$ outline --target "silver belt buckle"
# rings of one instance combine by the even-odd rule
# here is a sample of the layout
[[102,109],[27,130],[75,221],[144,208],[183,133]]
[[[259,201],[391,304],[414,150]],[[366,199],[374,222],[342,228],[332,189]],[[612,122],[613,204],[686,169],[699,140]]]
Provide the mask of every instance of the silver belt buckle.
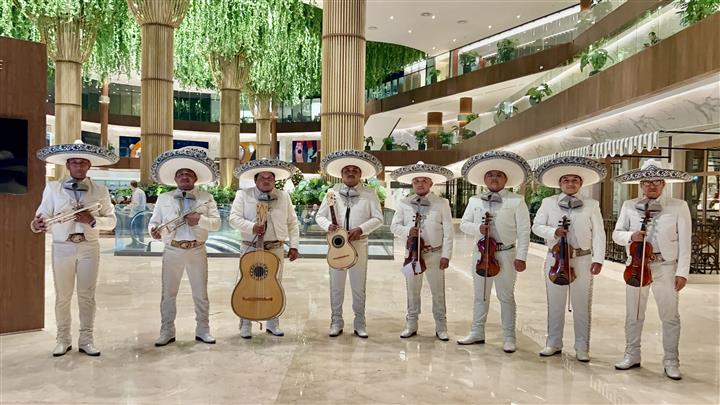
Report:
[[73,243],[80,243],[86,241],[85,235],[82,233],[77,233],[73,234],[70,234],[67,240]]

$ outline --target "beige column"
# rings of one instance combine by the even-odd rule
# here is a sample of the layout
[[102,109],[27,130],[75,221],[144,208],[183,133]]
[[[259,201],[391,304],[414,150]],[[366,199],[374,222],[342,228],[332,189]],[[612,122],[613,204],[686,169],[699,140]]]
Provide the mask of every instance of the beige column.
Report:
[[365,70],[365,42],[366,0],[325,0],[323,4],[322,71],[321,150],[321,157],[327,156],[330,152],[343,149],[363,150],[365,101],[364,92]]
[[472,113],[472,106],[473,102],[472,97],[461,97],[460,100],[460,107],[458,117],[458,127],[464,127],[467,123],[467,116]]
[[141,28],[142,45],[141,84],[141,133],[142,149],[140,165],[141,182],[151,182],[150,171],[151,165],[158,155],[172,148],[173,118],[173,81],[174,29],[180,25],[188,8],[189,0],[128,0],[128,5]]
[[429,132],[428,134],[427,147],[428,150],[441,149],[441,142],[438,135],[443,129],[443,112],[427,112],[427,128]]
[[271,123],[272,119],[271,110],[271,101],[269,97],[263,96],[256,96],[253,108],[254,108],[254,116],[256,127],[256,159],[271,158],[271,146],[272,138]]

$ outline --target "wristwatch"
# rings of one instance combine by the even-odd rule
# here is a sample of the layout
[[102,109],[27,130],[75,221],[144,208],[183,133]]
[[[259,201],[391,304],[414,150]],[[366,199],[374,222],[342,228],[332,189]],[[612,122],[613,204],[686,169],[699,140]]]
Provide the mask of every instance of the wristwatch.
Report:
[[95,228],[96,226],[96,221],[94,218],[90,224],[88,224],[92,227],[90,228]]

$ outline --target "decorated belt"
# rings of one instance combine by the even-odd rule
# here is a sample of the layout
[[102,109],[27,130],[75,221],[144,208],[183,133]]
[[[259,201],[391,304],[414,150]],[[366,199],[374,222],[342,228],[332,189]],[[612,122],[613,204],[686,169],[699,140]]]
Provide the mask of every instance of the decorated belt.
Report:
[[442,246],[433,247],[429,246],[425,246],[422,250],[423,255],[424,254],[427,253],[431,253],[440,251],[442,248]]
[[85,233],[73,233],[68,235],[67,241],[74,243],[79,243],[84,242],[87,240],[84,234]]
[[[572,256],[575,257],[579,257],[588,255],[592,253],[591,249],[584,250],[579,248],[574,248],[576,249],[571,249]],[[552,253],[552,248],[550,248],[549,250],[548,248],[548,253]]]
[[202,241],[193,240],[191,241],[185,240],[177,241],[172,239],[171,243],[170,243],[172,247],[183,249],[191,249],[202,246],[206,243]]
[[[276,241],[278,240],[275,241],[265,241],[263,247],[265,250],[269,250],[276,249],[284,245],[282,241]],[[246,241],[243,241],[243,244],[247,246],[255,247],[255,243],[250,242]]]
[[660,252],[654,252],[650,259],[652,263],[659,263],[670,262],[664,258]]
[[515,246],[514,244],[505,245],[500,243],[496,250],[496,252],[500,252],[510,250],[516,247]]

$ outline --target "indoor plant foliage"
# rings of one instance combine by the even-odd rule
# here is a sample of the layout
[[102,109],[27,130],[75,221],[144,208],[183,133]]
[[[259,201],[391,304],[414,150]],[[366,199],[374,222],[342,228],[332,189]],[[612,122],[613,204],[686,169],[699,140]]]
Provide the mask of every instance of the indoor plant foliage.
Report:
[[447,148],[451,146],[453,143],[453,132],[443,130],[438,133],[438,136],[442,145]]
[[381,204],[384,204],[386,197],[386,193],[385,189],[383,185],[380,181],[375,178],[371,178],[362,181],[363,185],[371,189],[374,189]]
[[463,67],[463,74],[472,71],[476,63],[478,57],[478,53],[473,51],[460,54],[459,58],[459,62]]
[[427,84],[431,84],[436,83],[440,72],[439,70],[433,67],[427,70],[427,78],[426,80]]
[[374,138],[371,136],[369,136],[364,139],[365,144],[365,149],[366,151],[370,151],[372,146],[375,144]]
[[429,132],[430,131],[426,128],[423,129],[414,131],[414,135],[418,145],[418,150],[425,150],[426,148],[427,143],[427,139]]
[[552,95],[552,91],[547,83],[541,83],[540,85],[532,87],[527,91],[526,96],[529,96],[529,100],[531,105],[535,105],[541,102],[544,97]]
[[[406,65],[422,59],[426,57],[425,53],[416,49],[395,44],[366,41],[366,48],[365,88],[372,88],[382,84],[385,77],[394,72],[402,71]],[[320,11],[320,22],[322,19],[322,11]]]
[[305,205],[320,204],[325,196],[328,189],[332,187],[332,184],[320,176],[320,178],[304,179],[297,185],[291,194],[291,200],[294,205]]
[[677,13],[681,15],[681,23],[684,25],[691,25],[720,10],[720,0],[677,0],[675,3],[676,8],[679,9]]
[[587,51],[583,52],[580,56],[580,70],[583,71],[586,66],[590,65],[592,69],[589,76],[599,73],[609,60],[612,60],[607,50],[601,47],[601,43],[594,43],[596,44],[591,44]]
[[497,48],[496,63],[502,63],[507,62],[515,58],[517,54],[517,49],[518,43],[517,39],[508,38],[502,40],[497,43]]
[[383,146],[387,152],[388,151],[393,150],[394,145],[395,147],[395,142],[394,137],[390,133],[387,137],[383,138]]
[[494,118],[496,122],[500,122],[505,120],[513,116],[517,112],[518,108],[509,101],[503,101],[497,105],[495,113]]
[[457,133],[458,139],[464,140],[469,139],[476,135],[476,132],[472,130],[466,128],[465,126],[461,127],[458,125],[454,125],[451,129],[456,135]]

